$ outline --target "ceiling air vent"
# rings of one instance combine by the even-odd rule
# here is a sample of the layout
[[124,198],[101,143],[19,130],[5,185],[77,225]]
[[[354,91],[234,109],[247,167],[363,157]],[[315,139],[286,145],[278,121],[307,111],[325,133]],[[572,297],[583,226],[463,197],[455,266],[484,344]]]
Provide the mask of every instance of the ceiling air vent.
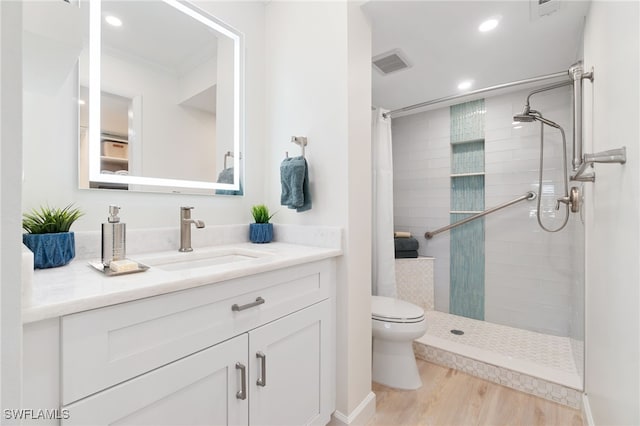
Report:
[[382,75],[386,75],[398,71],[409,68],[411,66],[403,53],[398,49],[394,49],[394,50],[378,55],[372,58],[372,63],[375,69],[379,71]]
[[530,0],[530,10],[531,20],[534,21],[544,16],[547,16],[553,14],[561,8],[561,0]]

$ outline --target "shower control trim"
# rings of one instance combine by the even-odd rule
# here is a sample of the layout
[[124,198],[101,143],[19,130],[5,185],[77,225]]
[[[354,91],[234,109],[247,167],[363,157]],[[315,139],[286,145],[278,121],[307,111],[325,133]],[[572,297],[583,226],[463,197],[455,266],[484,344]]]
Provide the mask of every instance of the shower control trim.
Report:
[[572,187],[570,191],[568,196],[562,197],[556,200],[556,210],[560,210],[560,203],[566,204],[569,206],[572,213],[576,213],[580,211],[581,201],[579,187]]

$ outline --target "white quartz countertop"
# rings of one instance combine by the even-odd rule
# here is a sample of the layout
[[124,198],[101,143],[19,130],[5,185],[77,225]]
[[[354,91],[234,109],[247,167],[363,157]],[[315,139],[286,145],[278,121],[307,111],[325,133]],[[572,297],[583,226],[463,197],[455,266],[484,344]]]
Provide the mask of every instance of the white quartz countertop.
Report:
[[139,255],[131,254],[128,258],[151,266],[149,270],[143,272],[116,276],[107,276],[90,266],[86,259],[75,259],[64,267],[34,271],[30,290],[23,298],[23,324],[139,299],[196,287],[334,257],[341,255],[342,251],[336,248],[326,248],[278,242],[266,244],[237,243],[196,249],[191,253],[186,253],[185,259],[190,255],[203,256],[221,250],[242,250],[254,252],[258,257],[240,261],[190,269],[168,271],[152,265],[153,261],[165,257],[175,259],[178,254],[175,250],[169,252],[147,253]]

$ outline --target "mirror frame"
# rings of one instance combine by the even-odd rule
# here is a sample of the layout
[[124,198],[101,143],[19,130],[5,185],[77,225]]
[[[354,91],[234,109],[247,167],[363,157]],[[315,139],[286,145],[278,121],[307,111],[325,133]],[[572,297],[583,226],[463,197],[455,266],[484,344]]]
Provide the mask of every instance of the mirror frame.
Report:
[[89,142],[88,146],[89,158],[89,181],[101,183],[116,183],[133,185],[145,187],[168,187],[172,189],[168,193],[180,193],[179,188],[199,190],[198,195],[203,190],[222,190],[239,191],[241,187],[240,182],[240,169],[241,145],[244,139],[244,35],[238,31],[202,9],[185,0],[159,0],[233,40],[234,62],[234,73],[233,140],[234,154],[233,158],[234,174],[234,184],[228,184],[213,182],[147,177],[127,175],[105,174],[101,173],[100,161],[101,125],[101,43],[102,21],[102,0],[91,0],[89,6]]

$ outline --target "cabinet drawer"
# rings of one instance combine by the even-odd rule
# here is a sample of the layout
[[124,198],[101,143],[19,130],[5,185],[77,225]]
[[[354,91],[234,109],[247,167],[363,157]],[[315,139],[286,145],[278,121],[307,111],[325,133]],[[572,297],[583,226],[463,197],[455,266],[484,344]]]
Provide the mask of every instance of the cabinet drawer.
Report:
[[[62,317],[62,401],[64,405],[213,345],[310,305],[331,296],[331,282],[334,278],[333,261],[327,260],[227,281]],[[258,298],[264,299],[262,303],[243,310],[244,306],[254,303]],[[231,310],[236,304],[241,310]]]

